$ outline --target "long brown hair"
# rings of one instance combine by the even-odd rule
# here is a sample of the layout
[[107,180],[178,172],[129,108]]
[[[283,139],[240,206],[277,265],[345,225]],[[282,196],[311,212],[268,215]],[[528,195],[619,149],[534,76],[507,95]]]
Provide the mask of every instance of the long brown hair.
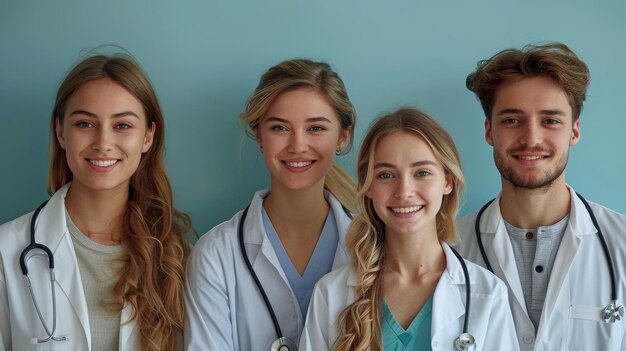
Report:
[[383,137],[397,131],[401,131],[415,135],[421,138],[430,146],[437,161],[441,163],[446,173],[452,180],[453,188],[450,194],[444,195],[440,210],[435,217],[438,239],[452,243],[457,241],[456,225],[455,221],[461,194],[464,188],[464,179],[461,169],[460,159],[452,138],[434,119],[423,112],[413,108],[404,108],[376,120],[368,130],[360,149],[358,159],[358,190],[357,195],[359,208],[357,215],[347,233],[347,248],[352,256],[352,265],[358,278],[355,301],[341,313],[338,325],[338,337],[333,348],[338,351],[383,351],[381,331],[381,312],[382,291],[380,275],[385,262],[384,247],[385,225],[375,211],[372,200],[365,195],[373,180],[374,172],[374,153],[379,140]]
[[[350,130],[349,139],[340,153],[345,154],[351,150],[353,143],[353,137],[356,120],[356,113],[354,107],[350,101],[343,81],[339,76],[327,63],[313,61],[305,59],[290,59],[272,67],[263,74],[257,87],[247,103],[246,109],[240,116],[240,120],[248,126],[247,133],[254,138],[254,132],[277,96],[283,92],[304,87],[312,87],[323,93],[339,118],[342,130]],[[356,210],[356,202],[354,194],[356,187],[354,181],[346,171],[334,163],[325,178],[325,188],[337,198],[342,205],[352,212]]]
[[136,319],[140,334],[141,348],[145,350],[173,350],[184,326],[183,282],[186,260],[189,249],[186,236],[192,231],[190,218],[173,207],[172,187],[164,169],[164,120],[156,94],[146,74],[132,57],[125,55],[104,56],[98,55],[84,59],[73,68],[59,87],[51,116],[50,163],[47,191],[51,194],[73,179],[73,174],[67,163],[65,151],[55,138],[55,118],[63,122],[67,101],[82,85],[93,80],[108,78],[125,88],[142,104],[147,120],[147,126],[155,125],[153,143],[149,150],[143,154],[139,166],[130,181],[128,208],[124,221],[126,233],[125,240],[127,251],[123,257],[124,269],[114,288],[116,300],[111,308],[121,310],[126,303],[133,307],[132,321]]

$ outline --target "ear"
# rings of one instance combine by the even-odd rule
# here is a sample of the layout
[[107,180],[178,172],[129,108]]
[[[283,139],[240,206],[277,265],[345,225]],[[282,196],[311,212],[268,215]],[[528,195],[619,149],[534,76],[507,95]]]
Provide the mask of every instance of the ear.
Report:
[[152,122],[150,127],[146,132],[145,137],[144,135],[144,140],[142,148],[142,153],[146,153],[150,148],[152,144],[154,139],[154,135],[156,130],[156,126],[155,122]]
[[350,137],[352,130],[352,126],[349,127],[341,130],[336,150],[342,150],[344,145],[347,143]]
[[372,198],[371,191],[368,189],[364,194],[367,198],[371,199]]
[[485,118],[484,126],[485,130],[485,139],[489,145],[493,146],[493,141],[491,128],[491,124],[488,118]]
[[252,131],[254,135],[256,143],[260,146],[261,144],[261,137],[260,132],[258,126],[257,126],[253,128],[252,127]]
[[58,141],[61,148],[64,149],[66,148],[65,143],[65,139],[63,133],[63,127],[58,117],[56,118],[55,119],[55,133],[57,141]]
[[575,123],[574,121],[572,132],[572,133],[569,145],[572,146],[576,144],[577,144],[580,139],[580,119],[577,119]]
[[447,195],[451,193],[454,188],[454,179],[452,175],[450,174],[446,174],[445,179],[446,177],[446,183],[444,189],[444,195]]

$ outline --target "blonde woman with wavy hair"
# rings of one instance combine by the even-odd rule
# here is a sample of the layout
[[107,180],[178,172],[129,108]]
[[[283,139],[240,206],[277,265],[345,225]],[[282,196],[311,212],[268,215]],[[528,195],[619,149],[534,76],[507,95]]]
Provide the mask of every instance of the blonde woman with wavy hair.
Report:
[[[456,257],[449,245],[457,240],[455,219],[464,182],[457,150],[450,136],[435,120],[419,110],[404,108],[380,118],[373,123],[363,141],[358,157],[358,213],[347,235],[347,247],[352,256],[352,264],[335,271],[321,279],[314,291],[300,345],[301,350],[369,351],[454,349],[454,341],[462,333],[466,307],[465,294],[467,286],[460,259]],[[517,350],[513,321],[507,303],[507,291],[503,283],[490,273],[465,261],[471,284],[471,308],[467,330],[476,340],[476,350]]]
[[[52,196],[37,215],[31,213],[0,226],[0,350],[30,350],[34,343],[47,350],[181,350],[184,318],[184,268],[188,251],[187,236],[191,230],[189,217],[173,208],[171,187],[164,169],[164,121],[156,95],[147,76],[134,59],[126,55],[96,55],[84,59],[71,70],[59,87],[50,122],[51,138],[48,190]],[[31,221],[34,225],[34,241],[49,248],[54,258],[56,280],[50,281],[46,251],[40,247],[23,253],[33,290],[29,290],[18,267],[20,253],[31,243]]]
[[[213,229],[201,238],[193,249],[188,268],[186,301],[189,319],[186,330],[186,343],[189,350],[220,350],[265,351],[288,345],[294,350],[300,337],[314,284],[325,274],[349,262],[344,245],[346,232],[355,206],[355,186],[353,180],[335,164],[335,157],[350,151],[355,123],[355,113],[342,80],[328,64],[304,59],[295,59],[285,61],[269,69],[262,77],[240,118],[249,134],[258,144],[271,178],[271,188],[258,191],[247,208]],[[263,291],[267,298],[264,302]]]

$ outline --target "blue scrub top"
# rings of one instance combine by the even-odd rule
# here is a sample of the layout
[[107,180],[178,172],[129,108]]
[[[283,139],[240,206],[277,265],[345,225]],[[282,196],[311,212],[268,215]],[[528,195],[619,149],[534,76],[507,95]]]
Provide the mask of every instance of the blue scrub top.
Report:
[[333,211],[329,210],[325,223],[315,248],[303,275],[299,274],[285,250],[275,229],[272,224],[264,208],[262,211],[263,222],[268,238],[271,243],[292,290],[297,298],[303,319],[305,320],[313,289],[318,280],[332,269],[339,239],[338,228]]
[[431,339],[432,305],[433,296],[431,296],[405,331],[397,321],[396,321],[386,301],[384,301],[383,310],[382,336],[384,351],[431,351]]

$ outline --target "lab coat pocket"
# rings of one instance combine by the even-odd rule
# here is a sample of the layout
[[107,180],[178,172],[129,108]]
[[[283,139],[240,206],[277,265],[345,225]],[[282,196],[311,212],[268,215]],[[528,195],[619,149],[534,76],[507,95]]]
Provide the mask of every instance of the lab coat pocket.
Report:
[[606,323],[603,318],[603,313],[604,307],[590,306],[571,306],[569,310],[567,341],[568,350],[618,350],[621,341],[623,332],[623,321],[618,321],[614,323]]

